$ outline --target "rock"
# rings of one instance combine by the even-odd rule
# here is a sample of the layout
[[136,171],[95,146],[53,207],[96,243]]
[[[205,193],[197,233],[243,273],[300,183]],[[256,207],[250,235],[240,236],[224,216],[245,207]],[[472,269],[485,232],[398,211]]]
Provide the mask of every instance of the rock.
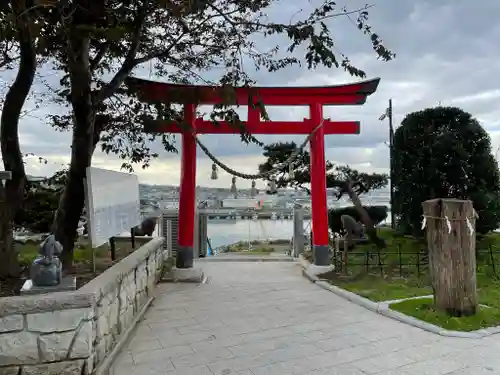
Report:
[[98,313],[99,315],[97,322],[97,336],[99,339],[104,336],[110,334],[115,333],[118,328],[118,319],[119,315],[118,308],[118,299],[116,299],[114,304],[110,305],[105,309],[99,309]]
[[30,331],[45,333],[63,332],[66,331],[75,330],[79,325],[82,320],[88,320],[91,316],[90,309],[71,309],[69,310],[64,310],[32,314],[27,315],[27,326]]
[[67,355],[71,345],[71,343],[75,333],[71,331],[70,332],[47,334],[49,335],[42,335],[38,337],[38,342],[39,352],[41,356],[41,360],[44,362],[49,362],[58,361],[64,359]]
[[0,375],[18,375],[19,373],[19,367],[17,366],[11,366],[7,367],[4,367],[0,368]]
[[85,358],[89,357],[92,351],[93,321],[88,321],[83,323],[77,333],[69,352],[69,358]]
[[12,315],[8,316],[0,317],[0,333],[21,330],[23,329],[23,316],[21,315]]
[[84,360],[77,360],[69,362],[61,362],[45,364],[33,366],[25,366],[23,369],[22,375],[81,375],[82,371]]
[[37,363],[39,359],[37,341],[37,337],[35,334],[28,332],[20,332],[16,333],[9,333],[0,335],[0,366],[5,366],[21,364]]
[[119,320],[121,327],[125,327],[128,328],[135,316],[133,307],[129,307],[128,309],[124,310],[120,313]]

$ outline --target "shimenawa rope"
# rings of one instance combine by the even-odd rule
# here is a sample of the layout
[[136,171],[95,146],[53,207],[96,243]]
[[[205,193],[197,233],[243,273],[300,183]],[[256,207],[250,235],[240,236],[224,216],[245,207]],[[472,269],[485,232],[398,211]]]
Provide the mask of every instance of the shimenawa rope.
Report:
[[308,135],[299,148],[296,149],[285,162],[275,165],[271,170],[257,174],[245,174],[237,171],[229,167],[216,158],[208,149],[198,138],[195,133],[194,136],[197,143],[207,156],[218,166],[230,174],[239,178],[253,180],[258,179],[262,179],[270,176],[281,170],[283,168],[292,164],[298,156],[303,150],[309,141],[319,128],[323,127],[324,121],[323,119],[319,125],[314,128],[312,132]]

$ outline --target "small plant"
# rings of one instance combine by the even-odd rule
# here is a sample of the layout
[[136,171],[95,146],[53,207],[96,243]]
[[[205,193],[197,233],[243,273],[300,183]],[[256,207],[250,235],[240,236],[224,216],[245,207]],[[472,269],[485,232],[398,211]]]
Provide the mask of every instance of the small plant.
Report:
[[169,257],[163,261],[160,276],[160,280],[166,275],[171,272],[171,271],[175,264],[175,257]]

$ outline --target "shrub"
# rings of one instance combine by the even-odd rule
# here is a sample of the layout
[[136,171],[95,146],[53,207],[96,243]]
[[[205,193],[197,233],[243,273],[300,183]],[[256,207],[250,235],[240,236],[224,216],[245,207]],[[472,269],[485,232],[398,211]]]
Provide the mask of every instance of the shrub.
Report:
[[398,228],[415,236],[424,235],[421,228],[422,212],[422,202],[429,199],[442,198],[471,200],[479,216],[476,225],[477,234],[485,234],[499,227],[500,223],[500,173],[493,153],[489,134],[471,114],[454,107],[435,107],[408,114],[395,132],[393,148],[393,185],[394,189],[393,212],[399,217]]
[[[344,215],[348,215],[352,217],[357,221],[362,221],[361,217],[356,207],[352,206],[350,207],[346,207],[335,209],[330,209],[328,215],[329,227],[332,232],[336,233],[340,233],[342,229],[341,216]],[[367,212],[373,223],[373,225],[377,225],[386,219],[388,215],[388,208],[385,206],[362,206]]]

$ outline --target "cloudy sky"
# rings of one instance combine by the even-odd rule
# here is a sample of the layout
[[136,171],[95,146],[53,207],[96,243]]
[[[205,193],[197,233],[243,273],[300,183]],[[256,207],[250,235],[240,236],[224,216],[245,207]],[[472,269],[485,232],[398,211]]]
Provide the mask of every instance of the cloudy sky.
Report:
[[[377,119],[385,109],[389,98],[393,100],[396,127],[408,112],[438,105],[456,105],[473,114],[491,134],[494,153],[500,146],[500,67],[498,63],[500,56],[500,26],[493,17],[500,13],[500,1],[484,0],[479,4],[469,0],[416,1],[412,0],[374,0],[370,13],[370,23],[389,48],[398,55],[394,61],[386,63],[377,60],[368,39],[359,33],[350,20],[338,18],[329,22],[340,50],[349,56],[354,64],[367,72],[368,78],[381,77],[381,83],[377,92],[361,107],[329,107],[324,110],[325,116],[335,120],[361,120],[361,134],[354,136],[328,136],[326,158],[340,164],[348,164],[359,170],[385,172],[388,168],[388,149],[384,142],[388,139],[387,122],[381,122]],[[27,172],[33,175],[50,175],[69,160],[70,133],[55,133],[43,119],[48,114],[62,110],[45,99],[41,107],[23,118],[20,129],[23,152],[31,152],[49,159],[47,166],[36,163],[35,159],[28,159]],[[199,136],[213,153],[232,168],[245,173],[254,173],[263,159],[258,146],[243,146],[237,135],[213,136]],[[294,68],[274,74],[262,73],[254,74],[261,85],[300,86],[316,86],[333,85],[354,80],[341,70],[321,68],[311,72],[304,68]],[[141,183],[178,185],[180,172],[180,156],[164,153],[146,170],[137,170]],[[199,150],[197,164],[197,180],[199,185],[229,187],[231,176],[223,172],[217,181],[210,180],[211,161]],[[283,0],[268,13],[276,21],[286,21],[301,8],[305,10],[312,6],[307,0]],[[268,110],[272,120],[299,120],[308,116],[307,108],[291,107]],[[118,170],[121,163],[118,159],[96,152],[93,161],[94,166]],[[0,71],[0,79],[4,87],[13,77],[7,73]],[[348,0],[349,7],[363,6],[366,1]],[[39,79],[34,89],[37,93],[46,91]],[[272,136],[257,137],[266,143],[279,140]],[[43,71],[39,73],[50,81],[51,71]],[[303,137],[289,136],[287,140],[301,141]],[[250,182],[239,181],[239,187],[250,186]]]

